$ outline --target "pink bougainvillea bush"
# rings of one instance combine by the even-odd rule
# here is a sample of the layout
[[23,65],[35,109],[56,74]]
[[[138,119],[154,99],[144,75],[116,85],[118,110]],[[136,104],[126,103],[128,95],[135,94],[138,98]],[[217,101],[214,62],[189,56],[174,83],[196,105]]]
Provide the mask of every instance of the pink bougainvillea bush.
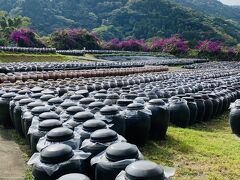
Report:
[[202,58],[217,59],[221,58],[225,57],[223,51],[223,44],[219,41],[213,41],[206,39],[208,40],[198,41],[197,44],[195,48],[198,52],[198,56]]
[[50,38],[51,40],[52,46],[58,49],[66,49],[64,50],[73,49],[85,49],[83,48],[90,49],[100,49],[100,41],[96,36],[94,33],[91,33],[84,29],[61,29],[63,30],[58,30],[53,33],[52,33]]
[[221,51],[223,47],[223,44],[222,43],[218,41],[205,40],[203,41],[199,41],[196,47],[196,49],[200,52],[215,53],[217,53]]
[[9,39],[13,42],[17,44],[17,46],[22,47],[45,47],[45,46],[41,41],[37,35],[38,34],[34,33],[31,29],[16,29],[18,30],[14,30],[10,35]]
[[175,54],[182,54],[186,53],[189,49],[188,42],[183,39],[178,35],[174,35],[169,38],[165,38],[157,39],[153,40],[150,46],[151,50],[152,51],[156,51],[168,53]]
[[200,57],[212,59],[219,60],[230,60],[228,61],[235,60],[240,60],[240,56],[239,49],[230,47],[227,46],[223,43],[219,41],[203,40],[205,41],[199,41],[196,46],[195,49],[199,52],[198,55]]

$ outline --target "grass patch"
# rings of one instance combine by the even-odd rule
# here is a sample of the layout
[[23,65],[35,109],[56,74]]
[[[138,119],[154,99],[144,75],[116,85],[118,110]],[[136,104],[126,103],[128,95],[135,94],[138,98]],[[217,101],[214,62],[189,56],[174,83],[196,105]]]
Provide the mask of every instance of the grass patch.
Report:
[[58,54],[33,54],[15,53],[10,53],[0,52],[0,62],[54,62],[71,61],[80,61],[85,62],[88,60],[81,58],[81,56],[70,56]]
[[155,142],[151,141],[143,147],[141,149],[146,158],[160,164],[177,168],[177,172],[173,179],[187,180],[198,179],[232,179],[240,179],[240,142],[231,132],[228,121],[228,115],[224,115],[206,123],[200,123],[190,128],[184,129],[174,127],[170,127],[168,131],[168,136],[166,141]]

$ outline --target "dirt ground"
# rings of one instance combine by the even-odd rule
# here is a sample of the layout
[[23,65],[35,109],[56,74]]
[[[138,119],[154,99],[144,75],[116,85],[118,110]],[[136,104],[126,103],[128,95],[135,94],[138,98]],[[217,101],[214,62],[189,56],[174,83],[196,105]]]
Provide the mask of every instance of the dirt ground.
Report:
[[13,130],[9,130],[3,129],[0,125],[0,180],[20,180],[24,179],[26,164],[24,160],[23,153],[19,144],[16,143],[16,139],[14,139],[11,135],[13,132]]

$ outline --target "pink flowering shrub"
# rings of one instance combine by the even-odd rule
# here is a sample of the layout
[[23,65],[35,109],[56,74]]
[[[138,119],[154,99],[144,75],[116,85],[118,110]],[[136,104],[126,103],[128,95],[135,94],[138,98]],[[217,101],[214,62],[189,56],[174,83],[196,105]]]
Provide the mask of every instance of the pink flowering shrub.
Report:
[[100,49],[99,40],[94,33],[91,33],[84,29],[62,29],[52,33],[50,38],[51,40],[52,46],[58,49],[66,49],[64,50],[71,49],[84,49],[82,48],[91,49]]
[[17,46],[22,47],[45,47],[45,45],[41,42],[36,34],[30,29],[17,29],[19,30],[14,30],[10,35],[9,39],[17,44]]
[[203,41],[199,41],[196,47],[196,49],[200,52],[215,53],[216,53],[220,52],[223,46],[224,45],[220,42],[216,41],[216,42],[209,40],[205,40]]
[[225,46],[224,43],[222,43],[218,41],[205,40],[203,41],[199,41],[196,47],[195,48],[198,52],[198,56],[203,58],[207,58],[217,60],[230,60],[228,61],[235,60],[240,60],[240,55],[238,49],[230,47]]
[[178,35],[175,35],[169,38],[156,39],[152,41],[151,46],[151,50],[154,51],[158,51],[167,53],[176,54],[182,54],[187,52],[189,48],[188,43],[188,42],[184,40]]

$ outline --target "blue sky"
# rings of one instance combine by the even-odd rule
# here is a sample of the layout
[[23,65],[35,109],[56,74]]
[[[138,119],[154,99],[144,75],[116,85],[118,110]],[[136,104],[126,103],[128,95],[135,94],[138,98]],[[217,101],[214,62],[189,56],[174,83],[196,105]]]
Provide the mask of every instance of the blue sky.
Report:
[[229,5],[240,5],[240,0],[219,0],[223,3]]

